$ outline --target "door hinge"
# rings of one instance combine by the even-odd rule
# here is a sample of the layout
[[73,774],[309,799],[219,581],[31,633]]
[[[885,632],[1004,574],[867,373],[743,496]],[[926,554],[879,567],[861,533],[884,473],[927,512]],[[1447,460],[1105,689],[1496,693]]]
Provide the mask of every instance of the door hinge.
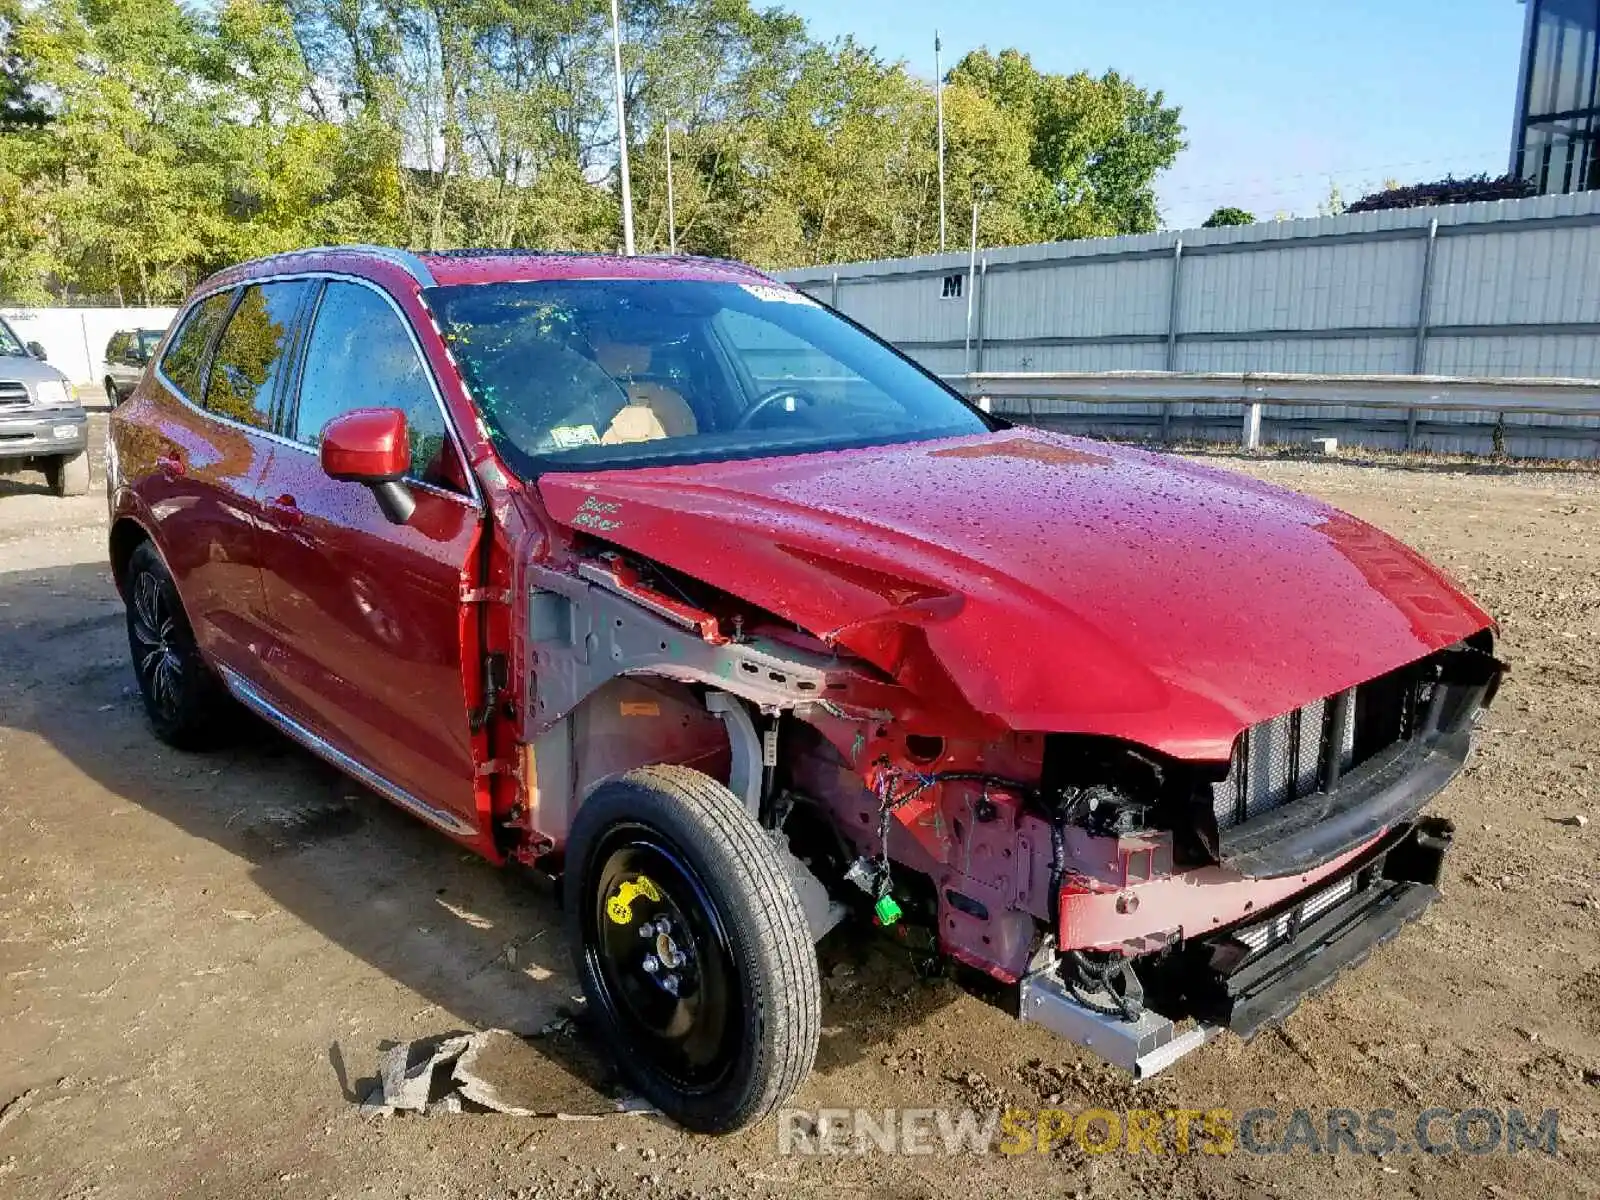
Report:
[[493,759],[476,764],[474,768],[474,776],[478,778],[500,775],[509,776],[520,780],[521,776],[519,765],[513,760],[499,759]]

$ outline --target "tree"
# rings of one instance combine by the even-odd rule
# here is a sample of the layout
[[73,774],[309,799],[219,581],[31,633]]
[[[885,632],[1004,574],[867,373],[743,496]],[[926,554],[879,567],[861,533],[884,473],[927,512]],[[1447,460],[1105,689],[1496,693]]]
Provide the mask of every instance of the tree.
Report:
[[[615,251],[622,238],[606,0],[0,0],[0,300],[83,294],[143,302],[171,301],[216,267],[245,257],[315,243],[374,240],[428,248],[487,244]],[[927,253],[937,247],[938,186],[933,87],[851,39],[820,44],[797,15],[748,0],[624,0],[624,85],[638,244],[647,251],[667,247],[665,130],[671,128],[679,246],[771,267]],[[947,186],[956,213],[978,202],[980,242],[989,245],[1146,231],[1158,224],[1152,181],[1183,147],[1179,110],[1117,74],[1041,74],[1022,52],[971,53],[950,72],[946,92]]]
[[0,134],[22,129],[38,129],[50,119],[48,109],[40,97],[27,59],[17,51],[14,34],[22,16],[22,0],[0,0]]
[[1249,225],[1257,222],[1257,218],[1253,213],[1238,207],[1225,206],[1216,208],[1202,224],[1202,228],[1217,228]]
[[1318,214],[1325,217],[1342,215],[1347,208],[1340,185],[1335,181],[1330,179],[1326,197],[1318,206]]
[[1153,179],[1184,147],[1179,109],[1166,106],[1162,92],[1148,93],[1112,70],[1096,79],[1082,72],[1068,76],[1039,73],[1025,53],[1007,49],[997,55],[981,50],[967,54],[950,73],[951,85],[969,87],[991,100],[1025,131],[1035,180],[1025,207],[1029,235],[1036,241],[1154,231],[1158,224]]
[[1481,174],[1461,179],[1450,177],[1438,182],[1404,186],[1393,180],[1387,181],[1383,189],[1363,197],[1350,205],[1347,211],[1361,212],[1486,201],[1526,198],[1537,194],[1537,186],[1533,181],[1516,175],[1507,175],[1496,178]]

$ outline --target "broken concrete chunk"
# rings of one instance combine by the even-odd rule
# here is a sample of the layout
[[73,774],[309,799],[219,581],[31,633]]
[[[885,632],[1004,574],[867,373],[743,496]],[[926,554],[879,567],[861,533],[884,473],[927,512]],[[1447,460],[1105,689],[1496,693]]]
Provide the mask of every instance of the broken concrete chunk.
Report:
[[380,1054],[378,1083],[360,1104],[363,1115],[390,1115],[398,1111],[422,1112],[429,1116],[487,1110],[514,1116],[544,1116],[565,1119],[597,1119],[611,1114],[653,1112],[653,1107],[636,1097],[612,1098],[588,1081],[605,1075],[603,1066],[580,1040],[570,1037],[575,1025],[567,1018],[547,1025],[547,1033],[531,1039],[500,1029],[442,1039],[401,1043]]
[[449,1114],[460,1114],[463,1110],[463,1099],[460,1093],[456,1091],[452,1091],[440,1099],[429,1103],[424,1110],[426,1115],[430,1117]]
[[384,1052],[380,1059],[383,1103],[391,1109],[414,1111],[425,1111],[432,1091],[435,1067],[457,1061],[476,1035],[463,1035],[445,1039],[419,1057],[417,1047],[425,1047],[427,1043],[401,1043]]
[[491,1030],[474,1036],[473,1043],[456,1064],[453,1076],[465,1098],[493,1111],[519,1116],[550,1115],[601,1115],[617,1111],[616,1102],[604,1095],[560,1061],[538,1050],[534,1044],[505,1030]]

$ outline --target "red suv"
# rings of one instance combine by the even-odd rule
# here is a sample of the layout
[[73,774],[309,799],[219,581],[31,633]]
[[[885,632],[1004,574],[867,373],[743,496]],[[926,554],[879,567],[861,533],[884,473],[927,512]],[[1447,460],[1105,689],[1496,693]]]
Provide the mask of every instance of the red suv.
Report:
[[594,1024],[643,1093],[691,1129],[726,1131],[761,1117],[799,1085],[813,1061],[821,1017],[815,943],[852,912],[934,961],[1009,988],[1020,1013],[1144,1076],[1227,1029],[1249,1036],[1412,919],[1434,898],[1451,827],[1421,809],[1459,769],[1500,675],[1489,617],[1418,556],[1371,527],[1312,500],[1172,457],[1007,425],[827,307],[738,264],[699,260],[340,247],[284,255],[222,271],[194,293],[111,426],[110,551],[144,703],[159,738],[199,748],[233,700],[487,859],[563,873],[571,942]]

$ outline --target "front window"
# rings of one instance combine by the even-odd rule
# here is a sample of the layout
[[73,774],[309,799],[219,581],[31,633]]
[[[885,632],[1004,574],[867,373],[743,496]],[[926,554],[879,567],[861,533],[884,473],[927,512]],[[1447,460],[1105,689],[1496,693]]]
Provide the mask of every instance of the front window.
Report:
[[27,356],[28,352],[21,341],[4,321],[0,319],[0,356]]
[[988,428],[982,417],[916,366],[799,293],[773,285],[677,280],[559,280],[433,288],[427,297],[496,445],[518,472],[756,457],[978,433]]

